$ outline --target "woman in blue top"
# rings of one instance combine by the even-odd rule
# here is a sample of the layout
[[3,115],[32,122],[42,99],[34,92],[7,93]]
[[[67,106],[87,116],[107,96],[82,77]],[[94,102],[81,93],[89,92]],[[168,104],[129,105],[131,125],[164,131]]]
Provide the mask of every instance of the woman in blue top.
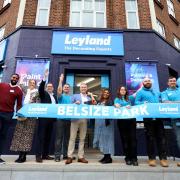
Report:
[[[103,164],[112,163],[112,160],[111,155],[114,155],[114,122],[113,120],[105,119],[96,119],[95,122],[94,138],[93,143],[93,147],[96,147],[100,149],[100,150],[104,155],[104,157],[100,160],[98,161],[101,162]],[[103,89],[102,92],[100,99],[97,103],[97,105],[109,106],[113,105],[112,104],[110,93],[108,89]]]
[[[136,120],[134,119],[121,119],[117,121],[117,124],[121,137],[122,144],[125,157],[125,160],[127,165],[131,165],[138,166],[137,155],[137,150],[136,131]],[[134,98],[133,96],[128,96],[128,92],[126,88],[127,87],[121,86],[119,88],[118,87],[117,96],[114,101],[114,106],[117,108],[119,108],[126,106],[124,107],[131,108],[132,103]]]

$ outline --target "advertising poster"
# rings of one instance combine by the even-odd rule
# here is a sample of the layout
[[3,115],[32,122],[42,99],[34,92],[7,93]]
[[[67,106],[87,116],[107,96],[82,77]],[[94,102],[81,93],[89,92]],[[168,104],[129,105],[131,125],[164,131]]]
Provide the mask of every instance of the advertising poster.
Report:
[[133,94],[134,93],[139,89],[142,87],[142,82],[145,77],[147,77],[151,79],[153,84],[153,86],[152,86],[155,91],[159,91],[159,85],[157,73],[157,68],[155,63],[148,63],[150,62],[144,63],[135,63],[129,62],[131,63],[126,63],[125,66],[126,81],[126,85],[129,91],[129,94]]
[[26,87],[28,86],[28,81],[31,79],[35,79],[37,83],[37,85],[38,87],[40,83],[43,78],[44,73],[46,69],[49,69],[50,61],[46,60],[34,59],[35,60],[30,59],[32,60],[17,60],[16,71],[20,76],[20,84],[21,84]]

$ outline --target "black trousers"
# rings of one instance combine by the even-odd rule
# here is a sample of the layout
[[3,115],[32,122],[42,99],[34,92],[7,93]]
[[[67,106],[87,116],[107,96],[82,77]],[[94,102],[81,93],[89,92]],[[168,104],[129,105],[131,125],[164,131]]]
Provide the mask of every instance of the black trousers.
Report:
[[117,123],[120,133],[123,149],[124,154],[125,156],[125,160],[137,160],[137,148],[136,131],[136,120],[134,119],[127,119],[125,120],[118,120]]
[[62,156],[67,156],[68,145],[70,136],[70,131],[71,121],[69,120],[57,120],[56,123],[56,130],[55,147],[55,155],[56,157],[60,157],[62,153],[64,155]]
[[4,112],[0,112],[0,155],[1,155],[5,145],[8,134],[8,131],[12,123],[12,121],[13,113]]
[[165,132],[163,122],[163,120],[158,118],[156,120],[152,120],[152,118],[145,118],[144,121],[145,130],[146,136],[147,148],[147,152],[150,160],[151,159],[155,159],[156,157],[155,145],[156,143],[159,157],[160,161],[162,159],[167,159],[167,148],[166,143]]
[[49,149],[52,135],[53,127],[55,120],[56,119],[50,118],[44,118],[46,119],[39,118],[38,123],[37,129],[36,144],[37,142],[36,147],[36,156],[41,157],[46,157],[49,153]]

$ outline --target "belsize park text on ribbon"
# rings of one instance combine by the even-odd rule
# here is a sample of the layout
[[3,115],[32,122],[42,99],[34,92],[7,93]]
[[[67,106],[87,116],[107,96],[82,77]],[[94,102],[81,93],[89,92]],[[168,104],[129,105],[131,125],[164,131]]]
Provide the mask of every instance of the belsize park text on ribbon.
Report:
[[79,119],[83,118],[90,119],[122,119],[135,118],[139,120],[143,120],[143,118],[180,118],[180,104],[176,104],[156,103],[149,103],[141,105],[133,106],[130,108],[125,107],[117,108],[113,106],[88,105],[65,104],[28,104],[24,106],[18,111],[17,116],[22,117],[40,117],[49,118],[70,119]]
[[124,56],[123,32],[94,32],[86,31],[88,32],[72,31],[53,31],[52,46],[51,53],[54,54],[71,54],[96,55],[105,55],[120,56]]

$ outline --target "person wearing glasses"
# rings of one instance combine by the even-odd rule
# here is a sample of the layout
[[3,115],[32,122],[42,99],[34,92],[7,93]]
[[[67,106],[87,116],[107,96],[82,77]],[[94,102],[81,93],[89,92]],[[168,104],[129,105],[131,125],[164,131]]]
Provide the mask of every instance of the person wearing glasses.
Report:
[[[14,111],[15,102],[17,102],[16,107],[16,111],[18,111],[22,106],[22,101],[23,93],[21,89],[17,84],[19,80],[20,77],[19,74],[12,74],[11,78],[10,83],[0,83],[1,96],[0,101],[0,155],[1,156],[7,137],[8,130],[11,125]],[[5,162],[0,156],[0,163],[0,164],[4,164]]]

